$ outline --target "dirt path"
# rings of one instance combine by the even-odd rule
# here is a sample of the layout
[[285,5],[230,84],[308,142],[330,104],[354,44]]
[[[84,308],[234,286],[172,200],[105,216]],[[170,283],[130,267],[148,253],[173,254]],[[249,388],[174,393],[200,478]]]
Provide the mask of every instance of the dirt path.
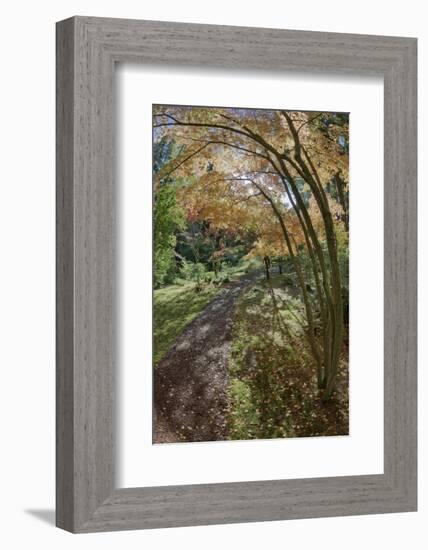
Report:
[[225,287],[185,329],[165,356],[156,367],[154,373],[154,408],[153,439],[154,443],[193,441],[223,440],[227,438],[226,412],[228,407],[227,392],[228,380],[227,363],[231,342],[231,332],[236,301],[242,290],[261,275],[253,273]]

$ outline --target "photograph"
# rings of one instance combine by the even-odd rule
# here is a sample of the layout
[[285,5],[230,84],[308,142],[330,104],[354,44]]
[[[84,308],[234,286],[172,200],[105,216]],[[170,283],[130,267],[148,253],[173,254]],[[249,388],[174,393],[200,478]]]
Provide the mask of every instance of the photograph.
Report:
[[349,113],[256,108],[153,104],[152,108],[153,218],[153,444],[334,436],[347,436],[349,432]]
[[21,0],[2,4],[2,181],[0,301],[2,386],[0,548],[55,550],[269,550],[284,547],[301,550],[419,550],[427,545],[428,505],[427,444],[428,408],[426,400],[428,359],[428,289],[417,281],[428,279],[427,177],[428,109],[417,100],[428,96],[428,28],[422,2],[307,2],[188,1],[74,0],[70,2]]

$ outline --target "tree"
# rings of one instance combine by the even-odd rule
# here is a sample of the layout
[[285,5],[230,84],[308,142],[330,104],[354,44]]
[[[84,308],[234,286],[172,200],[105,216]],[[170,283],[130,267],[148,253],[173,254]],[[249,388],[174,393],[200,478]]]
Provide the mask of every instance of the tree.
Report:
[[[334,198],[327,188],[339,176],[345,190],[348,171],[348,123],[346,114],[335,114],[235,109],[163,106],[155,106],[154,111],[154,131],[159,140],[169,135],[185,146],[178,155],[159,170],[157,177],[158,184],[172,173],[192,178],[193,183],[183,188],[186,204],[195,209],[200,217],[219,227],[233,228],[237,232],[255,230],[260,242],[269,243],[267,226],[274,226],[282,237],[278,255],[287,255],[293,264],[305,308],[308,327],[308,338],[317,369],[319,388],[323,390],[324,399],[329,399],[334,389],[343,338],[343,310],[342,281],[338,257],[337,234],[347,229],[347,210],[345,200]],[[308,256],[311,274],[305,273],[301,260],[302,250]],[[314,281],[315,291],[314,299],[308,295],[308,277]],[[319,316],[321,337],[317,335],[316,320]]]
[[177,243],[176,233],[185,227],[185,220],[183,212],[176,199],[176,190],[172,185],[164,184],[159,189],[156,195],[155,203],[154,222],[154,277],[156,286],[164,283],[173,276],[176,270],[175,251],[176,241]]
[[[155,286],[161,285],[174,275],[176,268],[175,256],[174,252],[176,244],[176,233],[185,227],[185,220],[184,213],[179,205],[176,198],[176,187],[172,184],[171,178],[164,178],[161,184],[155,186],[154,201],[154,241],[155,245],[154,250],[154,280]],[[153,158],[153,169],[155,174],[160,171],[162,167],[179,153],[175,145],[174,141],[169,141],[164,138],[155,144]]]

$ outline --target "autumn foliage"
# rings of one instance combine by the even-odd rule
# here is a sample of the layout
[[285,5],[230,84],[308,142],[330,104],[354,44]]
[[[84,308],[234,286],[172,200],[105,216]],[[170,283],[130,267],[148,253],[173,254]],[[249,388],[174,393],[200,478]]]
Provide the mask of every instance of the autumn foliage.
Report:
[[[183,220],[176,207],[178,206],[189,227],[196,227],[205,243],[208,238],[213,244],[210,260],[214,267],[226,252],[228,236],[246,243],[245,258],[268,258],[269,262],[286,261],[291,266],[305,311],[306,335],[317,377],[318,387],[323,400],[328,401],[334,392],[344,340],[347,306],[347,257],[349,214],[348,196],[349,166],[348,114],[336,113],[156,105],[153,109],[154,143],[174,143],[174,154],[167,154],[154,172],[155,200],[160,201],[169,182],[175,181],[173,202],[175,219],[169,222],[183,229]],[[181,260],[171,257],[174,241],[168,256],[173,262]]]

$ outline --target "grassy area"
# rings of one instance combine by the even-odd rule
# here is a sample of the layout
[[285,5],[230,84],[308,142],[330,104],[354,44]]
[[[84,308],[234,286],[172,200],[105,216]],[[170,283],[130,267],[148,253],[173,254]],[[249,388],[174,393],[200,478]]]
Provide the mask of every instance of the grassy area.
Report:
[[183,330],[187,324],[191,322],[218,293],[221,288],[211,285],[204,285],[200,291],[195,291],[195,283],[191,282],[187,282],[181,285],[173,285],[160,289],[154,291],[154,363],[157,364]]
[[230,366],[229,396],[230,400],[229,427],[231,439],[267,439],[281,437],[305,437],[323,435],[348,434],[348,404],[346,359],[339,378],[338,390],[329,403],[322,403],[316,385],[316,374],[305,334],[304,311],[296,289],[285,276],[274,275],[270,282],[263,280],[245,290],[238,301],[235,320]]
[[258,258],[250,258],[252,259],[241,260],[238,265],[228,268],[230,275],[231,280],[236,280],[248,273],[262,269],[263,265],[262,261]]
[[261,262],[255,259],[241,261],[237,266],[222,269],[216,278],[214,272],[206,272],[200,290],[196,292],[196,283],[177,278],[176,283],[154,291],[154,363],[157,364],[183,330],[187,324],[191,322],[218,293],[224,285],[239,279],[250,271],[260,268]]

